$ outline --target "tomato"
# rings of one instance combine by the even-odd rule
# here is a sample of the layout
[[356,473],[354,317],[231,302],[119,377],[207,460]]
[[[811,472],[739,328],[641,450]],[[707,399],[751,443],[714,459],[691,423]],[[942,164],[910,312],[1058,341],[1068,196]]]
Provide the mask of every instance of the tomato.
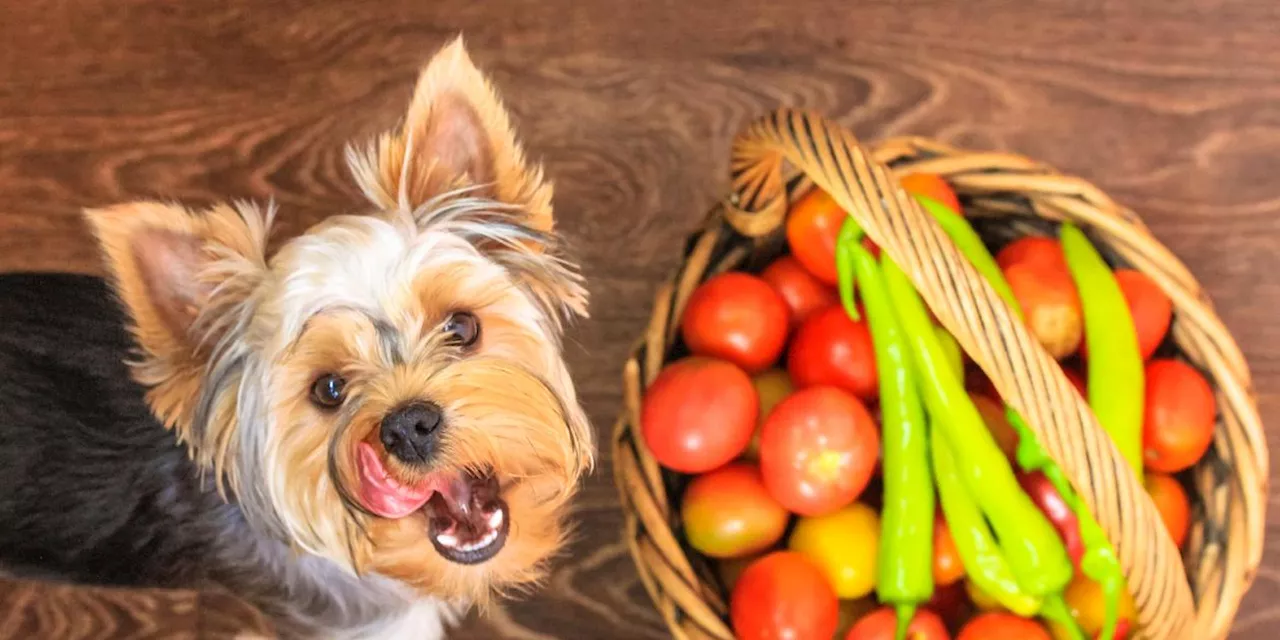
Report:
[[996,260],[1002,270],[1006,270],[1015,265],[1028,264],[1067,272],[1067,267],[1065,257],[1061,244],[1057,239],[1037,236],[1025,236],[1010,243],[997,253]]
[[[1062,594],[1071,614],[1087,637],[1093,638],[1101,633],[1105,620],[1105,611],[1106,598],[1099,584],[1078,573]],[[1120,621],[1131,621],[1136,619],[1136,605],[1131,595],[1126,590],[1121,593],[1118,605],[1118,617]],[[1054,625],[1050,625],[1059,637],[1067,637]]]
[[731,362],[752,373],[764,370],[777,361],[785,344],[789,320],[786,302],[769,284],[756,276],[739,272],[728,272],[710,278],[696,289],[690,297],[682,317],[682,335],[686,344],[694,354],[720,358]]
[[955,584],[965,576],[966,572],[959,554],[944,517],[940,514],[935,519],[933,541],[933,577],[935,585],[941,587]]
[[1076,287],[1068,271],[1024,262],[1015,264],[1003,272],[1016,300],[1021,307],[1025,323],[1031,332],[1053,357],[1062,359],[1076,352],[1083,338],[1083,318],[1081,305]]
[[1035,621],[1007,613],[992,612],[981,614],[972,619],[961,630],[956,640],[1053,640],[1045,628]]
[[1157,509],[1175,545],[1181,548],[1185,542],[1188,533],[1190,521],[1190,506],[1189,499],[1182,485],[1174,478],[1166,474],[1148,471],[1144,476],[1144,484],[1147,492]]
[[1049,479],[1040,471],[1028,472],[1018,471],[1016,475],[1022,488],[1050,521],[1064,542],[1070,557],[1078,569],[1084,553],[1084,543],[1081,536],[1078,519]]
[[771,369],[751,377],[758,398],[759,406],[757,423],[751,440],[743,454],[744,459],[751,460],[758,460],[759,454],[760,432],[764,423],[774,406],[792,392],[793,388],[789,376],[784,369]]
[[1195,369],[1182,361],[1170,359],[1157,359],[1149,362],[1145,370],[1145,405],[1143,442],[1145,464],[1150,469],[1166,473],[1176,473],[1192,466],[1201,459],[1212,443],[1216,412],[1216,403],[1212,389],[1206,379]]
[[840,600],[839,623],[835,634],[835,638],[844,638],[858,621],[881,606],[873,595],[861,598],[850,600]]
[[935,174],[921,173],[912,173],[900,179],[901,186],[909,193],[913,195],[926,197],[946,206],[955,212],[960,213],[962,209],[955,191],[945,179]]
[[835,289],[819,280],[810,273],[792,256],[783,256],[775,261],[762,271],[760,277],[772,286],[782,297],[790,312],[790,326],[794,329],[815,312],[839,304],[839,298]]
[[985,395],[973,392],[970,397],[1002,452],[1010,459],[1015,458],[1019,439],[1017,433],[1008,421],[1006,412],[1003,404]]
[[751,565],[741,574],[730,598],[730,617],[735,637],[741,640],[770,640],[831,638],[837,626],[839,604],[835,593],[822,572],[809,560],[794,552],[778,551],[765,556]]
[[[886,606],[878,609],[860,620],[850,631],[845,640],[894,640],[897,626],[897,615],[894,609]],[[918,609],[907,629],[907,639],[912,640],[950,640],[950,636],[942,619],[936,614],[926,609]]]
[[838,233],[848,214],[825,192],[816,187],[792,205],[786,222],[786,236],[791,253],[801,265],[819,280],[831,286],[838,283],[835,261],[835,250]]
[[[1126,300],[1135,328],[1142,359],[1149,359],[1159,347],[1167,335],[1172,319],[1172,302],[1153,280],[1143,273],[1132,269],[1117,269],[1114,275]],[[1081,352],[1082,357],[1087,357],[1087,350],[1082,347]]]
[[794,385],[801,388],[822,385],[835,385],[867,400],[878,398],[878,381],[873,344],[865,318],[860,321],[853,321],[840,305],[815,314],[800,327],[793,339],[788,356],[787,367]]
[[873,420],[863,404],[853,395],[834,387],[813,387],[795,392],[776,406],[762,429],[760,462],[765,484],[771,494],[787,509],[800,515],[820,515],[832,512],[852,502],[862,493],[872,476],[879,450],[879,435]]
[[750,379],[741,369],[725,361],[694,356],[672,363],[661,371],[646,393],[641,410],[641,429],[644,440],[656,460],[667,468],[686,473],[701,473],[724,465],[742,452],[751,438],[758,415],[758,401]]
[[694,478],[686,489],[681,506],[682,519],[686,536],[690,545],[703,554],[715,558],[728,558],[758,553],[770,547],[782,537],[789,520],[789,513],[767,493],[758,467],[745,463],[733,463]]
[[807,557],[820,567],[841,599],[859,598],[870,594],[875,586],[880,525],[877,513],[870,506],[856,502],[833,513],[820,516],[804,517],[799,519],[788,539],[788,548]]
[[732,592],[741,576],[746,569],[757,560],[767,554],[763,553],[732,558],[721,559],[716,564],[717,573],[721,580],[724,587],[727,592]]
[[949,585],[935,585],[934,593],[924,606],[936,613],[941,617],[949,629],[958,629],[964,621],[970,617],[974,610],[966,593],[965,582],[962,580]]

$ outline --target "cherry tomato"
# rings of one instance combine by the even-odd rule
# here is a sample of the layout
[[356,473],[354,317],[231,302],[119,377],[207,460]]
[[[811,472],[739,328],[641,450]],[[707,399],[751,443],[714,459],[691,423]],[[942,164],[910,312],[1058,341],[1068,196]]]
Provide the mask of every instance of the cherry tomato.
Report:
[[[1143,273],[1132,269],[1117,269],[1114,275],[1126,300],[1135,328],[1142,359],[1149,359],[1163,342],[1168,332],[1172,318],[1172,302],[1168,297],[1150,277]],[[1088,354],[1082,342],[1081,356],[1087,358]]]
[[955,212],[960,213],[962,209],[955,191],[945,179],[935,174],[921,173],[912,173],[900,179],[901,186],[910,194],[926,197],[946,206]]
[[1041,471],[1025,472],[1019,471],[1016,476],[1022,488],[1050,521],[1062,539],[1074,564],[1079,568],[1084,552],[1084,546],[1077,517],[1051,482]]
[[821,571],[809,560],[794,552],[778,551],[765,556],[751,565],[741,575],[730,597],[730,618],[735,636],[741,640],[799,640],[831,638],[838,624],[839,604],[834,591]]
[[728,272],[710,278],[696,289],[689,299],[682,318],[682,336],[693,354],[725,359],[752,373],[764,370],[777,361],[785,344],[789,320],[786,302],[768,283],[758,277],[739,272]]
[[759,470],[756,466],[745,463],[733,463],[694,478],[686,489],[681,506],[682,521],[689,544],[704,555],[715,558],[726,558],[754,554],[769,548],[781,538],[789,521],[789,514],[766,490]]
[[847,214],[827,193],[815,188],[793,204],[788,214],[786,226],[786,234],[791,253],[801,265],[819,280],[831,286],[838,283],[835,261],[836,238]]
[[1190,521],[1190,506],[1189,499],[1182,485],[1174,478],[1166,474],[1148,471],[1144,476],[1144,482],[1147,493],[1157,509],[1175,545],[1181,548],[1185,542],[1188,533]]
[[838,388],[822,386],[799,390],[774,407],[762,430],[760,462],[765,484],[771,494],[787,509],[800,515],[820,515],[832,512],[854,501],[862,493],[872,476],[879,450],[879,436],[873,420],[863,404],[854,396]]
[[970,397],[1002,452],[1010,459],[1015,458],[1019,439],[1017,433],[1007,419],[1004,405],[988,396],[978,393],[971,393]]
[[751,440],[743,454],[743,458],[749,460],[758,460],[759,454],[760,432],[766,419],[776,404],[792,392],[793,388],[789,376],[784,369],[770,369],[753,376],[752,380],[759,402],[758,420]]
[[672,363],[661,371],[648,390],[641,409],[641,429],[645,442],[656,460],[667,468],[686,473],[700,473],[722,466],[740,454],[746,447],[753,433],[758,413],[758,401],[750,379],[741,369],[725,361],[694,356]]
[[1046,629],[1035,621],[1007,613],[991,612],[978,615],[962,628],[956,640],[1053,640]]
[[760,277],[772,286],[782,297],[790,312],[790,328],[796,328],[815,312],[837,305],[840,300],[835,289],[819,280],[803,267],[794,256],[783,256],[775,261],[761,272]]
[[822,385],[833,385],[851,392],[860,398],[870,400],[878,397],[878,379],[873,345],[866,321],[853,321],[841,306],[837,306],[816,313],[800,327],[793,339],[788,356],[787,367],[794,384],[800,388]]
[[1016,264],[1003,271],[1015,298],[1022,309],[1024,320],[1031,332],[1053,357],[1062,359],[1076,352],[1083,338],[1083,314],[1076,286],[1068,271],[1026,262]]
[[799,519],[788,539],[788,548],[807,557],[820,567],[840,599],[857,599],[872,593],[875,586],[880,523],[877,513],[869,506],[856,502],[833,513]]
[[943,587],[958,583],[966,574],[961,557],[944,518],[940,514],[935,519],[933,541],[934,554],[933,559],[933,576],[935,585]]
[[1064,253],[1060,242],[1054,238],[1035,236],[1025,236],[1010,243],[997,253],[996,260],[1002,270],[1006,270],[1015,265],[1026,264],[1049,268],[1053,270],[1068,271]]
[[1166,473],[1176,473],[1192,466],[1201,459],[1212,443],[1216,412],[1216,403],[1212,389],[1206,379],[1195,369],[1182,361],[1170,359],[1156,359],[1148,363],[1145,372],[1145,384],[1146,388],[1143,442],[1145,463],[1149,469]]
[[[1106,599],[1100,585],[1078,572],[1062,594],[1073,617],[1087,637],[1094,638],[1100,634],[1105,623],[1106,607]],[[1120,621],[1136,620],[1136,605],[1131,595],[1126,590],[1121,593],[1118,605],[1118,617]],[[1049,625],[1058,637],[1068,637],[1055,625]]]
[[[892,640],[896,637],[897,615],[892,607],[882,607],[862,618],[850,631],[845,640]],[[943,621],[938,615],[927,609],[918,609],[907,628],[907,639],[912,640],[950,640],[950,636]]]

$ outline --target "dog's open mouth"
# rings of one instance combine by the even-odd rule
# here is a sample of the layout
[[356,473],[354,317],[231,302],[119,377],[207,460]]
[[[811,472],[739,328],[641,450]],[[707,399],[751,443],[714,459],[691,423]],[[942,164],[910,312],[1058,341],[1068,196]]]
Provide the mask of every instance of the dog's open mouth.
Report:
[[416,485],[405,485],[390,476],[373,445],[362,442],[358,446],[357,464],[360,477],[360,497],[365,507],[377,515],[386,518],[402,518],[421,510],[426,517],[427,531],[435,549],[447,560],[460,564],[478,564],[491,558],[499,552],[505,544],[510,527],[508,507],[500,496],[501,490],[497,479],[491,474],[479,476],[457,471],[433,473]]

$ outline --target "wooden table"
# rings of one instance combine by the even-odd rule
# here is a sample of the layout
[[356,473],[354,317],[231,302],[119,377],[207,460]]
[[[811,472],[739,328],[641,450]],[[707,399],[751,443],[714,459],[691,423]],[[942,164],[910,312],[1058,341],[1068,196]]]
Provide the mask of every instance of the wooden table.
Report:
[[[1273,0],[915,0],[911,2],[812,0],[717,3],[417,0],[229,2],[144,0],[6,1],[0,13],[0,268],[101,271],[77,209],[148,195],[194,202],[275,196],[287,230],[360,205],[343,168],[343,145],[391,126],[403,112],[416,70],[437,47],[459,30],[502,91],[532,152],[543,157],[557,185],[559,221],[579,250],[594,295],[593,316],[571,343],[572,366],[603,442],[620,403],[618,372],[628,345],[647,320],[653,288],[675,263],[678,243],[725,188],[729,142],[745,121],[781,104],[822,109],[867,138],[917,133],[972,147],[1014,150],[1084,176],[1137,210],[1204,283],[1251,362],[1263,415],[1280,437],[1280,330],[1272,326],[1280,297],[1280,59],[1280,15]],[[656,638],[666,636],[620,540],[620,520],[607,456],[578,503],[583,538],[540,594],[467,623],[463,638]],[[223,606],[197,594],[109,593],[0,582],[0,636],[52,636],[59,620],[111,620],[144,636],[221,637]],[[1238,638],[1266,639],[1280,617],[1280,515],[1275,513],[1264,567],[1238,618]]]

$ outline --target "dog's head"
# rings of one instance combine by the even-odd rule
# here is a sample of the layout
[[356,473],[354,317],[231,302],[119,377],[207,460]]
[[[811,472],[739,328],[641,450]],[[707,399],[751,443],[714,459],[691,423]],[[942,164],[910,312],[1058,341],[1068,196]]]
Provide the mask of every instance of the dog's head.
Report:
[[586,314],[587,296],[576,267],[562,257],[553,225],[550,188],[539,167],[527,164],[500,103],[458,41],[442,50],[423,70],[402,127],[349,154],[351,172],[373,207],[357,215],[334,215],[301,235],[267,249],[272,211],[240,203],[196,212],[156,202],[131,203],[87,212],[133,326],[140,353],[135,370],[155,414],[178,434],[196,460],[241,506],[254,527],[356,572],[391,577],[428,594],[482,601],[495,590],[528,584],[563,541],[566,504],[593,458],[593,434],[575,394],[560,348],[563,321]]

